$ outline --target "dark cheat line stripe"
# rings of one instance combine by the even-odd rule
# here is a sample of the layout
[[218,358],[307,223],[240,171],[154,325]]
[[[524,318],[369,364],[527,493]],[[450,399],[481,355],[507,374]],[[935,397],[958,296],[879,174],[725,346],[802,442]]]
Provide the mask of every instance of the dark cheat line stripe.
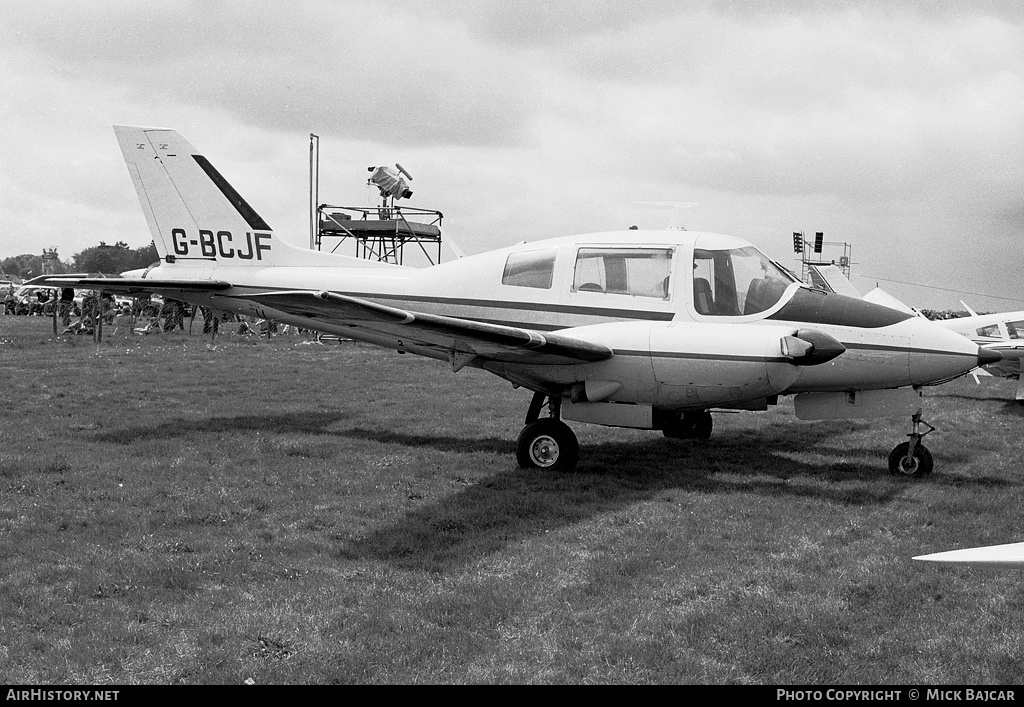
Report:
[[270,227],[203,155],[192,155],[196,162],[235,208],[252,229],[256,231],[273,231]]
[[[354,293],[332,290],[331,293],[370,301],[377,300],[436,303],[497,309],[521,310],[585,316],[612,317],[625,320],[671,321],[675,315],[671,312],[663,312],[648,310],[630,310],[580,305],[566,305],[488,300],[420,296],[412,295],[397,295],[382,293]],[[237,289],[257,290],[256,294],[264,291],[268,288],[248,285],[235,285]],[[522,323],[516,323],[511,326],[540,328],[539,326]],[[248,299],[246,294],[228,296],[234,299]],[[461,317],[467,319],[476,319],[480,321],[490,321],[481,317]],[[303,292],[307,290],[281,288],[279,291],[290,289],[295,292]]]

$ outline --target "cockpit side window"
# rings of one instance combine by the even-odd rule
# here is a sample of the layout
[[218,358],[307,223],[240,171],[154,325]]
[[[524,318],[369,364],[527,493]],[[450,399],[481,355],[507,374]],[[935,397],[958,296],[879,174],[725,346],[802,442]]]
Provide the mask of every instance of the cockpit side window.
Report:
[[794,280],[753,246],[739,248],[718,250],[695,248],[694,253],[693,276],[693,309],[699,314],[710,316],[741,316],[755,314],[765,311],[776,305]]
[[502,278],[502,285],[548,289],[552,287],[556,250],[543,250],[541,251],[513,252],[508,256]]
[[1009,338],[1014,339],[1020,339],[1024,338],[1024,321],[1010,321],[1006,322],[1006,326]]
[[669,299],[673,248],[580,248],[578,252],[572,290],[574,292],[594,292],[656,298],[665,300]]

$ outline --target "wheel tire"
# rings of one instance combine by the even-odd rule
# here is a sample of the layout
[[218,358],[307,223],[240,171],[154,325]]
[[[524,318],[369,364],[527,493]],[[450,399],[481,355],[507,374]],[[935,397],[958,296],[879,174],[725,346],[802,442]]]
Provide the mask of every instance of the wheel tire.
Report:
[[578,461],[579,449],[577,438],[569,426],[558,420],[547,418],[526,425],[518,438],[516,455],[518,464],[522,469],[541,469],[566,472],[574,470]]
[[713,426],[713,419],[710,412],[706,411],[684,413],[681,418],[676,418],[666,423],[662,429],[664,436],[671,439],[684,439],[707,440],[711,437]]
[[705,410],[700,412],[684,414],[683,422],[690,425],[690,437],[694,439],[707,441],[711,437],[713,429],[713,419],[711,413]]
[[665,422],[662,428],[663,435],[667,438],[672,439],[687,439],[693,437],[693,427],[692,422],[686,421],[679,417],[674,417],[669,421]]
[[914,478],[924,477],[932,472],[934,464],[930,451],[920,443],[915,445],[913,457],[908,463],[907,456],[910,442],[903,442],[895,447],[890,454],[888,460],[890,474]]

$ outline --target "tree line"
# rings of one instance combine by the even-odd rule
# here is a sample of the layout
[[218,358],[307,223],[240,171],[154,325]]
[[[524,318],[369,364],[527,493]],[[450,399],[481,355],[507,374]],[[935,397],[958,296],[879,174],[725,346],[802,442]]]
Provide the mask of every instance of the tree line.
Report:
[[[87,248],[71,257],[67,262],[58,257],[54,263],[54,274],[73,273],[98,273],[113,274],[135,269],[147,267],[159,260],[155,245],[152,241],[148,246],[132,250],[126,243],[119,241],[111,246],[100,240],[100,245]],[[25,281],[42,274],[44,259],[42,255],[24,254],[0,260],[0,277]]]

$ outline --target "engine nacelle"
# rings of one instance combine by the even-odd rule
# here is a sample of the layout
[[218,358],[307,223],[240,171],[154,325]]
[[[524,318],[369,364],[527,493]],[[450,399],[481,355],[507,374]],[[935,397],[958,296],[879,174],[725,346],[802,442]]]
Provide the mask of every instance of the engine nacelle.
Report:
[[580,327],[560,331],[566,336],[607,346],[615,352],[611,359],[592,363],[569,365],[537,365],[489,362],[483,367],[515,383],[536,390],[560,391],[572,403],[601,407],[603,403],[621,403],[650,406],[665,410],[707,409],[713,407],[741,408],[786,391],[803,371],[837,357],[845,350],[842,344],[822,331],[782,324],[748,323],[711,324],[643,322],[631,321]]
[[795,382],[803,365],[813,365],[820,362],[814,355],[814,349],[827,349],[836,356],[843,351],[840,343],[835,350],[822,339],[822,332],[813,332],[814,336],[801,337],[799,331],[791,327],[756,324],[697,325],[682,323],[663,326],[652,325],[650,335],[650,354],[657,388],[655,406],[666,409],[708,408],[773,396],[785,390]]

